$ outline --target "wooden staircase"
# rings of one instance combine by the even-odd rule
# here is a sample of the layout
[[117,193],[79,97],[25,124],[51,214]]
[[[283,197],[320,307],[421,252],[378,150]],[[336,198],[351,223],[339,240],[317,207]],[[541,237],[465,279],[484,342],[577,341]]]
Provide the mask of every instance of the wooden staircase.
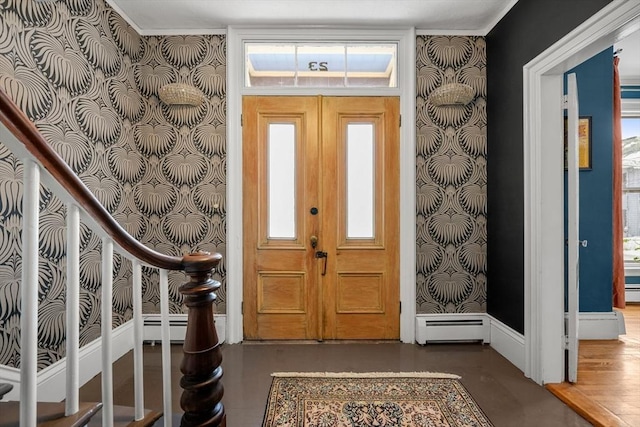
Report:
[[[38,402],[37,407],[37,425],[41,427],[63,427],[102,426],[101,412],[102,402],[80,402],[80,408],[78,412],[69,416],[65,416],[65,402]],[[162,412],[147,410],[141,420],[134,420],[134,407],[114,406],[113,427],[142,427],[153,426],[163,416]],[[0,427],[15,427],[19,425],[19,402],[15,401],[0,402]]]
[[[101,409],[103,403],[97,402],[81,402],[79,411],[71,416],[65,416],[65,402],[39,402],[37,405],[37,425],[43,427],[80,427],[88,424]],[[0,427],[14,427],[19,425],[20,413],[20,403],[16,401],[0,402]]]
[[[82,426],[86,425],[125,426],[154,425],[163,414],[144,410],[142,367],[142,266],[157,269],[159,277],[162,342],[162,362],[164,426],[170,427],[178,416],[182,426],[226,426],[225,410],[221,402],[223,394],[220,346],[214,323],[213,306],[220,283],[211,277],[223,257],[218,253],[198,252],[181,256],[171,256],[154,251],[133,238],[111,215],[44,138],[33,124],[4,91],[0,90],[0,135],[3,143],[23,164],[23,193],[22,258],[20,337],[20,380],[14,383],[19,390],[19,402],[0,402],[0,426]],[[58,403],[37,402],[38,300],[38,284],[39,198],[40,174],[44,177],[49,189],[66,204],[67,228],[66,242],[67,266],[66,312],[65,401]],[[80,229],[80,219],[102,238],[101,303],[101,345],[102,403],[79,403],[79,355]],[[134,365],[135,409],[113,405],[113,333],[112,329],[113,291],[112,287],[114,250],[132,262],[133,315],[134,335],[133,339]],[[180,369],[183,375],[180,382],[183,391],[181,400],[182,414],[173,414],[171,407],[171,366],[170,359],[168,274],[169,270],[182,271],[190,280],[178,288],[188,309],[187,329],[183,347],[184,354]],[[2,387],[0,397],[12,388]],[[133,421],[135,412],[140,421]],[[65,416],[67,411],[74,415]]]
[[[65,417],[65,402],[38,402],[37,407],[37,415],[36,422],[38,426],[49,427],[71,427],[94,426],[102,426],[101,414],[102,402],[80,402],[78,412]],[[113,427],[141,427],[152,426],[163,416],[162,412],[146,410],[142,419],[135,421],[135,409],[131,407],[119,406],[114,406]],[[0,402],[0,427],[12,427],[19,426],[20,406],[19,401]],[[14,388],[11,384],[0,383],[0,399]]]

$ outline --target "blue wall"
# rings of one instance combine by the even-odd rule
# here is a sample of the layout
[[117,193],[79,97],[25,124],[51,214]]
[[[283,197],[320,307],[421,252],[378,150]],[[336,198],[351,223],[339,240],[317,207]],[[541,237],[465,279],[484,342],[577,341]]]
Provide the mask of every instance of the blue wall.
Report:
[[621,88],[621,98],[630,99],[636,99],[640,98],[640,86],[626,85],[622,85]]
[[[612,178],[613,88],[613,49],[609,48],[568,72],[575,72],[577,77],[580,116],[591,116],[592,148],[592,169],[580,171],[580,239],[588,239],[588,247],[580,249],[580,312],[607,312],[612,310]],[[565,172],[565,195],[567,185]],[[565,201],[565,224],[566,222],[566,199]]]

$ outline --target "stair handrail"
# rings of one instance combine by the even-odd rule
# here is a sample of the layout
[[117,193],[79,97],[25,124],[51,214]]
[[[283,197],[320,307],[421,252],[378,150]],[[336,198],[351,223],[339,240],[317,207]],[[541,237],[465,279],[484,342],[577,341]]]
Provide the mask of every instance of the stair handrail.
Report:
[[[33,124],[4,91],[0,89],[0,119],[4,124],[49,173],[77,202],[101,227],[119,246],[126,250],[133,256],[150,265],[171,270],[184,270],[183,258],[160,253],[149,248],[133,238],[110,214],[68,165],[48,143]],[[220,260],[222,256],[213,254],[212,258]]]
[[144,263],[161,269],[183,271],[190,277],[190,281],[180,287],[179,292],[185,296],[185,303],[189,308],[186,336],[183,347],[184,357],[181,365],[183,394],[181,398],[181,405],[184,411],[182,426],[203,425],[217,426],[226,424],[226,415],[221,401],[223,393],[222,383],[221,352],[216,331],[213,322],[213,303],[216,299],[215,292],[221,284],[211,278],[212,272],[222,259],[222,254],[201,251],[179,257],[163,254],[147,247],[135,239],[116,221],[58,153],[53,149],[40,133],[35,125],[0,87],[0,120],[29,154],[33,157],[77,204],[120,248]]

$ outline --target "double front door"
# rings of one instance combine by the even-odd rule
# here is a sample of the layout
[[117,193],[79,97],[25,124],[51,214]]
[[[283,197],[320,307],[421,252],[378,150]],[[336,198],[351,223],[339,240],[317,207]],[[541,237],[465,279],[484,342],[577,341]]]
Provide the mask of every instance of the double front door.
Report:
[[399,339],[399,99],[395,97],[274,97],[247,96],[243,98],[243,169],[244,273],[243,306],[245,339]]

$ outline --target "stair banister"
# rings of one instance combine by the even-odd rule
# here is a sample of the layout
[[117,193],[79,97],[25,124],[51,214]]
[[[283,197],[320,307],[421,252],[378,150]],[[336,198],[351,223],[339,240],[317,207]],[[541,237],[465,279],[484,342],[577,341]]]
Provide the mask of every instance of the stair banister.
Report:
[[[39,176],[42,171],[42,180],[64,203],[78,206],[84,223],[100,235],[111,249],[115,248],[144,264],[164,270],[183,270],[191,279],[179,288],[185,298],[185,303],[189,309],[187,331],[183,348],[185,353],[181,367],[183,373],[181,406],[185,412],[182,418],[182,426],[202,425],[217,426],[226,425],[226,417],[221,401],[223,393],[220,346],[213,322],[213,304],[216,298],[215,291],[221,284],[211,278],[212,272],[221,260],[221,255],[203,252],[177,257],[159,253],[147,247],[130,236],[117,222],[58,154],[52,149],[33,124],[0,88],[0,122],[5,126],[0,126],[0,141],[23,161],[25,174],[24,223],[23,237],[27,248],[23,244],[22,321],[26,322],[26,328],[22,328],[21,345],[24,376],[21,375],[21,425],[36,425],[35,416],[37,360],[38,216]],[[108,275],[103,268],[103,283]]]

